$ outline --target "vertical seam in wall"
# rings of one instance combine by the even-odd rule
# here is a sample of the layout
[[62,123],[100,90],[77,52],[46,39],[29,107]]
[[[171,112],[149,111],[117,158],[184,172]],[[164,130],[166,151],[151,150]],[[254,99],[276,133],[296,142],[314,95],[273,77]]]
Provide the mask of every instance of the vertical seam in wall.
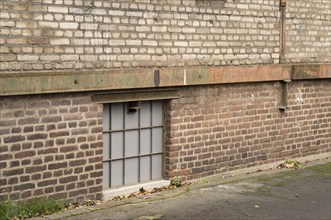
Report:
[[184,86],[185,85],[187,85],[187,77],[186,68],[184,68],[183,79]]
[[281,15],[280,22],[280,54],[279,58],[280,58],[279,62],[280,64],[285,63],[285,48],[286,30],[286,10],[286,1],[288,0],[280,0],[280,11]]

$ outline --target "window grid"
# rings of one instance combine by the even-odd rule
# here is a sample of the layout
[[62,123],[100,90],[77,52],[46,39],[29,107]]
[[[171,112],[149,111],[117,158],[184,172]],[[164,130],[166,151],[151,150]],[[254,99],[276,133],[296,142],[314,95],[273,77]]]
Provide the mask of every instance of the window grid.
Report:
[[[149,124],[142,127],[142,113],[139,109],[136,113],[128,113],[127,109],[128,107],[126,103],[116,104],[121,106],[122,116],[122,128],[115,128],[113,131],[112,120],[115,117],[112,108],[115,104],[107,104],[106,111],[108,121],[103,123],[109,123],[109,128],[104,130],[103,133],[105,138],[109,137],[107,142],[109,145],[104,144],[104,149],[108,147],[109,151],[107,158],[103,158],[104,170],[107,174],[104,173],[104,178],[108,178],[105,185],[104,183],[104,188],[111,188],[123,186],[144,181],[148,181],[162,178],[162,158],[163,154],[161,145],[161,150],[155,151],[156,146],[153,146],[153,132],[157,133],[156,129],[161,129],[161,139],[162,137],[163,120],[162,113],[162,102],[157,103],[161,105],[161,112],[158,114],[152,111],[159,110],[157,107],[153,110],[153,102],[144,102],[144,104],[149,106]],[[127,145],[126,135],[130,132],[138,132],[137,147],[137,155],[132,155],[128,156],[126,151]],[[112,147],[117,147],[112,145],[113,133],[121,133],[122,139],[122,157],[118,157],[114,158],[112,154]],[[122,173],[121,183],[117,184],[113,179],[117,178],[112,175],[113,167],[116,161],[120,161],[121,170],[117,172]],[[142,139],[146,137],[142,136],[142,135],[142,131],[149,131],[149,153],[142,153]],[[130,117],[126,114],[137,114],[137,126],[132,126],[127,128],[126,123],[129,127],[129,122],[125,121]],[[138,166],[136,171],[128,173],[127,171],[129,164],[131,158],[131,167],[133,163],[137,163]],[[142,170],[142,163],[148,162],[145,160],[149,160],[149,171]],[[154,125],[153,118],[157,116],[162,117],[156,119],[161,121],[161,125]],[[136,174],[134,173],[137,172],[137,181],[131,182],[129,178],[135,178],[135,176],[130,176],[130,173]],[[153,167],[153,162],[156,167],[161,167],[161,171],[155,171]],[[148,178],[143,177],[144,172],[149,172]],[[157,178],[152,174],[156,172]],[[132,159],[137,159],[136,162]],[[157,160],[161,158],[161,161]]]

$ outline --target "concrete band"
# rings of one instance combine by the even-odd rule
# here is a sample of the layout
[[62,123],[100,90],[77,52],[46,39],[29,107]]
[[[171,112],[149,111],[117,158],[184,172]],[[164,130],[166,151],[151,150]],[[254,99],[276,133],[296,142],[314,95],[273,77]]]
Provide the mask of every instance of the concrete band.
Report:
[[193,67],[153,68],[120,69],[85,71],[44,72],[46,71],[22,73],[8,73],[0,74],[0,96],[6,96],[26,94],[60,93],[67,92],[100,91],[111,90],[169,87],[216,84],[275,81],[312,79],[326,79],[331,78],[331,69],[330,64],[308,64],[306,65],[272,65],[250,66],[214,66],[210,67],[202,66]]

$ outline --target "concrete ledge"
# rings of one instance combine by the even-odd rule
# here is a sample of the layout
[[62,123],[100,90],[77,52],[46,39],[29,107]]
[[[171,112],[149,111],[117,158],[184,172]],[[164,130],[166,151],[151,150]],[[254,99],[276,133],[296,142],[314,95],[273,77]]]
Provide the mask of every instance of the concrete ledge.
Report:
[[9,72],[0,74],[0,96],[53,93],[72,92],[97,91],[115,90],[170,87],[198,85],[257,82],[280,81],[284,80],[319,79],[331,79],[331,71],[330,64],[281,65],[273,65],[241,66],[202,66],[180,67],[147,68],[125,69],[113,69],[89,71],[60,71],[48,72],[44,71],[28,72]]
[[[265,164],[248,168],[241,169],[225,172],[221,174],[213,175],[215,176],[205,177],[201,179],[204,179],[209,178],[213,179],[214,178],[218,178],[219,176],[226,177],[234,176],[251,173],[256,173],[261,171],[265,171],[269,170],[274,169],[283,162],[286,160],[284,160],[276,162],[267,164]],[[314,162],[311,164],[318,164],[317,162],[322,159],[324,163],[326,159],[327,160],[331,161],[331,153],[324,153],[322,154],[310,155],[310,156],[294,158],[288,158],[288,159],[297,161],[302,163],[309,162]],[[196,180],[191,181],[195,183]]]
[[130,194],[135,192],[139,192],[139,189],[143,187],[146,190],[152,190],[153,188],[157,188],[165,186],[167,186],[170,184],[170,180],[159,180],[161,181],[156,181],[138,184],[136,185],[122,187],[117,189],[113,189],[105,190],[103,192],[104,200],[106,201],[111,199],[117,196],[125,196],[130,195]]

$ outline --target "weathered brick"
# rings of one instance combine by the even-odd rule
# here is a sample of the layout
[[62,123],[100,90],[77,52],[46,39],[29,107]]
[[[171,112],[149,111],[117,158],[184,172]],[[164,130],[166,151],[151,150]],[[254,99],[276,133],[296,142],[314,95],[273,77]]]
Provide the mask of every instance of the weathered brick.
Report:
[[32,134],[27,136],[27,140],[37,140],[41,139],[44,140],[46,139],[48,135],[44,133],[35,133],[37,134]]
[[0,169],[3,169],[7,167],[7,163],[5,162],[0,162]]
[[21,135],[15,135],[13,136],[5,137],[4,139],[4,143],[12,143],[19,142],[25,140],[25,137]]
[[48,165],[48,169],[51,170],[63,168],[65,168],[69,165],[68,164],[67,162],[60,162],[56,163],[53,163]]
[[9,160],[13,158],[13,156],[11,154],[7,153],[6,154],[2,153],[0,155],[0,161]]
[[71,145],[69,146],[65,146],[60,148],[60,152],[62,153],[73,152],[71,151],[75,151],[79,148],[75,145]]
[[69,131],[58,131],[56,132],[51,132],[49,135],[50,138],[54,138],[64,136],[68,136],[69,135]]
[[[12,134],[19,133],[21,133],[22,129],[23,128],[12,128],[11,131]],[[24,130],[24,132],[25,132],[25,131]]]
[[72,167],[85,165],[87,163],[86,159],[80,159],[82,160],[77,160],[71,161],[69,162],[69,166]]
[[38,187],[45,187],[51,185],[56,185],[57,183],[57,179],[53,179],[51,180],[47,180],[39,182],[37,184]]
[[4,170],[3,172],[3,176],[17,176],[21,174],[23,174],[23,168],[15,168],[17,169]]
[[15,153],[15,157],[16,159],[27,158],[34,156],[36,153],[34,150],[29,150],[31,151],[26,151]]
[[56,6],[49,6],[48,8],[48,12],[61,13],[68,13],[69,11],[68,7]]
[[85,189],[79,189],[81,190],[77,190],[69,192],[68,198],[69,197],[76,197],[82,194],[83,194],[83,195],[87,193],[87,190]]
[[37,124],[39,122],[39,118],[32,117],[30,118],[25,118],[18,120],[18,125],[22,125],[33,124]]
[[68,177],[63,177],[59,179],[59,183],[62,184],[73,182],[78,180],[78,177],[76,176],[66,176]]
[[35,173],[40,172],[46,170],[46,165],[39,165],[41,166],[26,167],[25,172],[26,173]]
[[98,171],[96,172],[91,172],[90,175],[91,178],[102,177],[103,172],[102,171]]
[[58,122],[62,120],[62,117],[60,116],[45,116],[47,117],[43,117],[42,120],[43,123],[47,123]]

